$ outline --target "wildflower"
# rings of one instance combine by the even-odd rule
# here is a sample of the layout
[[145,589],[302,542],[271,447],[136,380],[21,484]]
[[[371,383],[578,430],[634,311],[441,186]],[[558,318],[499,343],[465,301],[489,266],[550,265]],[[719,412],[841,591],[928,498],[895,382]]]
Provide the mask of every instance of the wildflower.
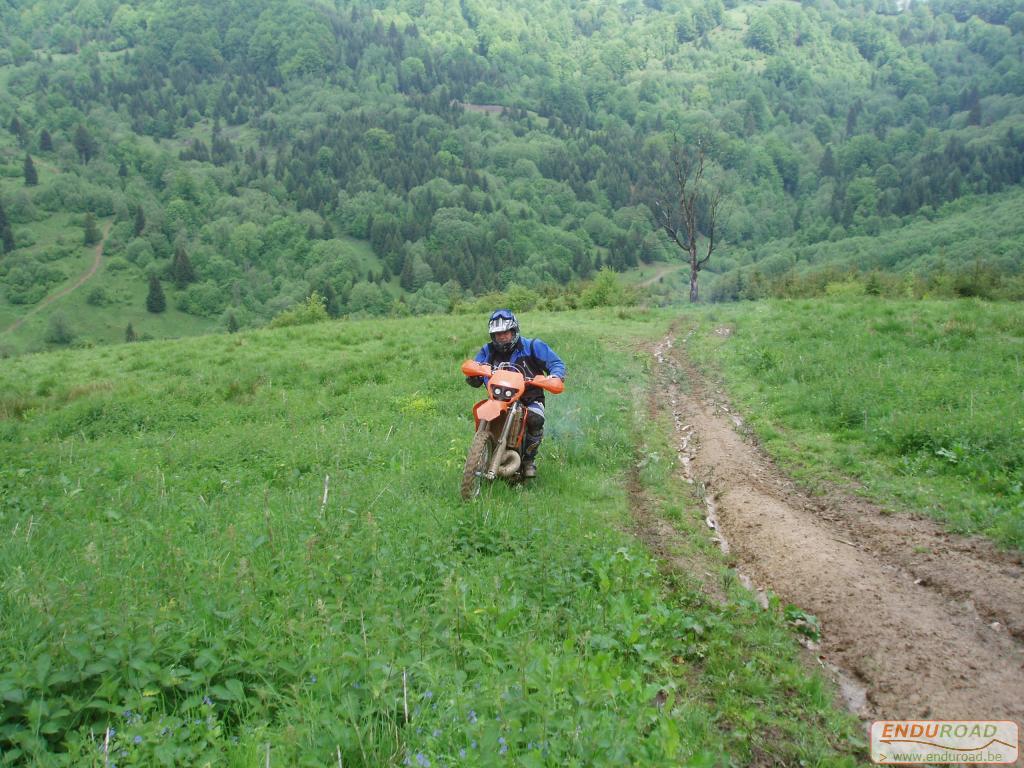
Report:
[[131,719],[133,713],[130,709],[123,712],[123,718],[127,720]]
[[435,729],[432,733],[432,738],[436,738],[440,736],[442,732],[441,729]]
[[428,768],[431,764],[428,758],[422,753],[416,753],[416,760],[417,764],[423,768]]
[[428,690],[424,692],[423,697],[426,699],[432,699],[434,693],[430,690]]
[[138,745],[142,743],[143,739],[144,738],[140,735],[136,735],[133,740],[134,744]]
[[311,684],[315,684],[317,681],[317,677],[315,674],[310,676],[309,680]]
[[471,748],[476,749],[478,745],[476,741],[472,739],[471,744]]
[[464,759],[466,757],[467,753],[465,748],[460,748],[459,753],[459,757]]
[[213,702],[209,696],[204,696],[203,700],[203,704],[207,706],[212,706]]
[[499,737],[498,742],[500,746],[499,750],[499,754],[504,755],[508,750],[508,746],[504,738],[505,737]]
[[475,724],[477,721],[477,715],[475,711],[471,709],[468,714],[468,720],[471,724]]

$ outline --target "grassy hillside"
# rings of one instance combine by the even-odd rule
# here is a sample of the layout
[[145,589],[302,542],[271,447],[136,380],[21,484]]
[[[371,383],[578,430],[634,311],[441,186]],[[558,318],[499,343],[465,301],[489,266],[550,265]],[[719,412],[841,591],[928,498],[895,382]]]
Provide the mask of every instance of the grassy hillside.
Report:
[[[536,484],[518,490],[499,485],[472,505],[458,502],[457,481],[470,435],[469,409],[477,394],[465,387],[456,365],[482,342],[478,317],[341,323],[27,356],[5,362],[0,374],[0,464],[0,749],[5,764],[102,765],[105,728],[116,765],[262,765],[269,747],[272,765],[355,765],[585,765],[853,764],[858,730],[832,707],[829,688],[799,663],[791,634],[775,611],[762,611],[725,571],[679,481],[664,425],[648,423],[641,411],[647,357],[639,346],[664,334],[670,318],[662,313],[526,315],[525,330],[552,341],[568,363],[569,387],[549,404],[550,426]],[[625,480],[640,459],[639,488],[657,509],[695,532],[690,556],[703,565],[690,577],[665,576],[631,535]],[[709,578],[721,602],[699,589]]]
[[812,484],[819,478],[857,477],[865,493],[896,506],[927,512],[961,533],[984,533],[1006,547],[1024,548],[1024,339],[1024,318],[1017,305],[964,300],[911,302],[863,299],[842,301],[775,301],[722,306],[699,313],[699,331],[689,345],[720,374],[767,448],[791,470]]
[[[964,296],[1020,300],[1024,295],[1024,252],[1019,241],[1020,222],[1024,214],[1024,191],[1014,190],[995,195],[961,199],[883,232],[806,244],[799,237],[770,242],[745,255],[743,267],[727,269],[724,274],[713,276],[707,295],[714,301],[763,298],[771,295],[790,298],[825,295],[828,283],[856,279],[873,292],[897,298],[945,298]],[[734,261],[727,257],[718,264],[727,267]]]

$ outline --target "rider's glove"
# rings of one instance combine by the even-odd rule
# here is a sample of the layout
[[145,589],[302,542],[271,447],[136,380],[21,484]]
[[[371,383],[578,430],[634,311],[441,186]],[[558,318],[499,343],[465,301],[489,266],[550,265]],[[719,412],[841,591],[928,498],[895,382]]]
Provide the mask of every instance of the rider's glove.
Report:
[[484,384],[484,378],[479,376],[466,376],[466,383],[474,388],[478,388]]

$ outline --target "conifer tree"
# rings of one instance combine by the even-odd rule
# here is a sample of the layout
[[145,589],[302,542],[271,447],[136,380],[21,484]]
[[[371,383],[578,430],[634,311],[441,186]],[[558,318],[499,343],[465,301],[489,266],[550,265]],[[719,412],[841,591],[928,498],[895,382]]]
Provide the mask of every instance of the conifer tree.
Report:
[[84,231],[84,235],[83,239],[85,245],[92,245],[100,241],[101,236],[96,224],[95,216],[92,212],[87,213],[83,227]]
[[53,150],[52,138],[50,133],[45,128],[40,132],[39,145],[40,151],[48,152]]
[[125,330],[125,341],[128,343],[135,342],[137,339],[137,335],[133,328],[132,324],[129,322]]
[[9,253],[15,249],[15,243],[12,231],[3,206],[0,203],[0,253]]
[[836,165],[832,149],[832,144],[827,144],[819,166],[819,173],[824,177],[833,177],[836,173]]
[[146,306],[148,312],[156,314],[164,312],[166,308],[166,298],[162,286],[158,277],[154,275],[149,278],[149,290],[146,301]]
[[134,224],[134,233],[136,237],[140,236],[144,231],[146,224],[145,214],[143,208],[140,203],[136,208]]
[[229,333],[236,333],[239,329],[239,324],[237,318],[233,312],[228,314],[227,321],[227,329]]
[[24,181],[26,186],[36,186],[38,183],[38,175],[31,157],[30,154],[26,154],[23,167]]
[[413,284],[414,277],[413,272],[413,263],[414,259],[412,254],[407,254],[404,263],[400,278],[400,284],[403,289],[407,291],[413,291]]
[[171,276],[177,288],[181,289],[185,287],[190,283],[195,281],[196,276],[192,265],[183,246],[179,244],[176,249],[171,268]]
[[25,142],[25,129],[16,116],[13,116],[9,126],[9,130],[18,140],[19,146],[24,146]]

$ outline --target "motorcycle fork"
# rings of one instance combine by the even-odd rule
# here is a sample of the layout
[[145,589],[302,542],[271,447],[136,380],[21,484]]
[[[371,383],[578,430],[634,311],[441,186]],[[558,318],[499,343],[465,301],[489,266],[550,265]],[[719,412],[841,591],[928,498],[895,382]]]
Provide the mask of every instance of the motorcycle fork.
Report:
[[502,426],[500,434],[496,443],[496,447],[490,463],[484,475],[485,479],[492,480],[497,477],[497,471],[502,462],[505,452],[508,448],[508,438],[513,422],[517,421],[517,417],[521,409],[520,403],[515,403],[506,414],[504,422]]

